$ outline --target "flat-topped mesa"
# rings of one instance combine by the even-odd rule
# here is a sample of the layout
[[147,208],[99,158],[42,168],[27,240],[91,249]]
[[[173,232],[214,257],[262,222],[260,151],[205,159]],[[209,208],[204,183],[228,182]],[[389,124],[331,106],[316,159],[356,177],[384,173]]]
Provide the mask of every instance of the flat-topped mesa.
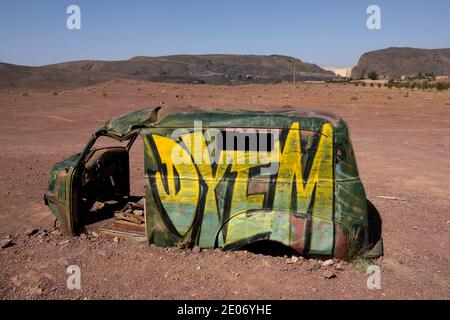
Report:
[[352,69],[352,79],[368,78],[370,72],[376,72],[379,78],[392,79],[398,79],[404,76],[414,76],[432,74],[435,76],[450,76],[450,48],[438,49],[431,49],[405,48],[393,47],[369,52],[363,54],[359,60],[357,66]]

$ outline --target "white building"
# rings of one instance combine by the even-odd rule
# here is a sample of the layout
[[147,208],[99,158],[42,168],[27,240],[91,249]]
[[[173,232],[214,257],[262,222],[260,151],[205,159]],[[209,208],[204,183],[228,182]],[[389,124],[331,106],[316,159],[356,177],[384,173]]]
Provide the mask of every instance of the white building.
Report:
[[350,78],[351,76],[351,72],[353,67],[341,67],[343,68],[335,67],[322,67],[324,70],[333,72],[334,73],[339,76],[344,77]]

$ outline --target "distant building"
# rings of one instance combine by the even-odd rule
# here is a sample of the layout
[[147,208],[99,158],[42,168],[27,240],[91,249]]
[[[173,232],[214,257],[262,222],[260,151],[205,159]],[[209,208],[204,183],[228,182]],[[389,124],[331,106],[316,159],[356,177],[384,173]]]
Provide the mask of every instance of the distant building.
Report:
[[350,78],[351,76],[351,72],[353,68],[354,67],[344,67],[340,68],[336,67],[323,67],[324,70],[333,72],[334,73],[338,76]]

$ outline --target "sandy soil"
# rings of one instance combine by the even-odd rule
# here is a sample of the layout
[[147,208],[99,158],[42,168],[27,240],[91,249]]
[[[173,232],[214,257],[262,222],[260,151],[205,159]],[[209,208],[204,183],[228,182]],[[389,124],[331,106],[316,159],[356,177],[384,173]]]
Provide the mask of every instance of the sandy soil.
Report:
[[[168,299],[200,298],[311,299],[319,298],[394,299],[450,299],[450,293],[450,92],[427,92],[336,84],[298,84],[226,86],[162,84],[120,80],[73,90],[4,89],[0,91],[0,134],[2,146],[0,156],[0,238],[10,236],[15,245],[0,250],[0,298],[13,299],[17,298],[44,299],[64,298],[85,299],[133,298]],[[332,111],[343,117],[349,124],[360,172],[368,197],[378,209],[383,220],[384,258],[374,262],[381,267],[382,290],[369,290],[366,286],[367,275],[353,265],[343,263],[339,271],[335,266],[318,268],[318,261],[300,259],[294,262],[288,257],[276,257],[244,252],[201,251],[195,252],[161,248],[123,241],[116,243],[111,240],[94,238],[67,238],[52,229],[53,218],[42,202],[51,165],[81,150],[94,130],[110,118],[143,106],[165,104],[164,113],[175,112],[177,108],[188,104],[221,108],[242,108],[270,110],[287,105]],[[81,290],[68,290],[66,286],[66,267],[71,263],[81,267]],[[137,178],[143,172],[139,146],[132,158],[134,190],[141,190],[143,180]],[[26,228],[38,228],[39,232],[31,236],[24,235]],[[337,276],[329,280],[323,276],[331,271]],[[387,200],[379,196],[397,197],[404,200]]]

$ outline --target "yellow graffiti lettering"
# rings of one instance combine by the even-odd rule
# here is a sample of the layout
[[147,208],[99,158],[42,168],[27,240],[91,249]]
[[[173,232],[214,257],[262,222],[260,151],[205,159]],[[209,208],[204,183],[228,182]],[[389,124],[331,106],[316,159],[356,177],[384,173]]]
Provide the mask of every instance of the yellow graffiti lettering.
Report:
[[[333,135],[332,126],[326,122],[323,126],[316,152],[312,161],[311,167],[308,177],[303,176],[301,140],[301,131],[298,123],[293,123],[288,133],[280,159],[280,165],[278,173],[273,206],[274,210],[289,211],[312,215],[311,244],[311,251],[317,253],[327,253],[332,251],[333,229],[332,217],[333,209]],[[284,241],[290,235],[283,229],[278,232],[274,232],[274,237]],[[288,225],[289,216],[285,216],[285,222],[276,222],[277,225],[284,226]],[[293,190],[296,190],[295,195]]]
[[[296,210],[297,212],[306,214],[313,199],[312,195],[315,187],[314,207],[315,211],[314,214],[326,217],[330,217],[332,207],[333,197],[332,191],[333,187],[333,164],[332,129],[331,125],[327,123],[323,125],[319,143],[310,169],[309,176],[305,177],[303,175],[301,140],[301,132],[298,123],[293,123],[287,136],[283,151],[280,157],[280,165],[277,180],[277,185],[275,193],[274,208],[287,211]],[[296,199],[292,199],[293,193],[294,182],[295,180]],[[292,208],[293,200],[297,200],[297,208]]]
[[[182,235],[186,234],[193,222],[195,215],[200,192],[198,177],[195,165],[190,160],[189,153],[178,144],[171,139],[156,135],[152,135],[158,153],[161,160],[161,165],[165,165],[166,171],[164,177],[161,171],[155,172],[155,182],[159,197],[167,214],[180,234]],[[183,163],[179,164],[174,163],[171,155],[174,149],[179,154],[184,157]],[[144,139],[148,150],[150,150],[148,139]]]
[[222,222],[222,217],[217,208],[216,196],[215,189],[225,173],[228,164],[221,163],[217,165],[216,171],[214,175],[211,164],[213,162],[211,158],[206,145],[205,138],[202,132],[194,132],[188,134],[182,135],[181,138],[187,148],[193,156],[195,164],[207,187],[202,223],[201,231],[199,239],[199,245],[203,247],[210,247],[214,246],[214,238],[217,231],[220,227]]

